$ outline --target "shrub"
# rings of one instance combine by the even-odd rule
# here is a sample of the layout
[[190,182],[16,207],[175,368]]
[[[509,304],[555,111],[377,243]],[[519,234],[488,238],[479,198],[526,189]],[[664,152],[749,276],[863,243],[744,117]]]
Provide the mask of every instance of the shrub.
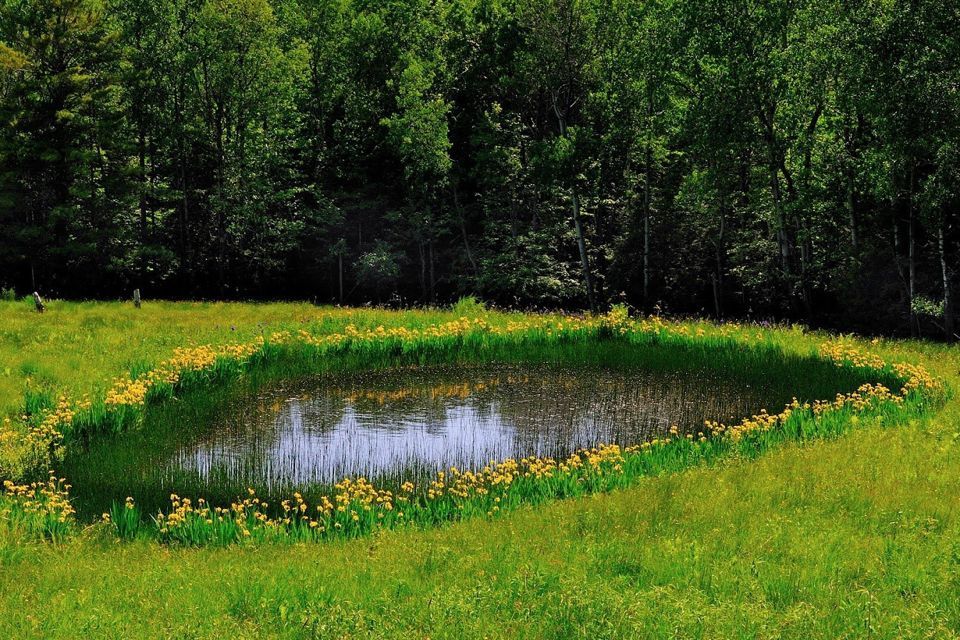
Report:
[[452,312],[458,317],[468,317],[472,318],[479,317],[488,312],[485,304],[473,296],[466,296],[460,298],[452,307]]

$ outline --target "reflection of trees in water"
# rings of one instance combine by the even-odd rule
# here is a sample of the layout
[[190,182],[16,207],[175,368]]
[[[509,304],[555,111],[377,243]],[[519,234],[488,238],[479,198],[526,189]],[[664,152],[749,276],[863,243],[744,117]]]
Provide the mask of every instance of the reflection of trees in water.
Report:
[[512,384],[527,376],[487,369],[454,369],[430,367],[416,372],[406,371],[398,374],[369,376],[352,380],[352,384],[318,389],[319,393],[334,395],[344,398],[363,419],[364,426],[388,429],[413,421],[429,424],[445,422],[451,409],[468,405],[485,410],[484,404],[471,401],[498,389],[504,384]]
[[263,487],[333,481],[348,475],[403,475],[420,470],[427,472],[447,466],[476,467],[494,458],[531,455],[557,455],[602,442],[637,443],[667,431],[673,425],[696,432],[705,420],[749,413],[762,404],[761,389],[739,388],[729,382],[693,373],[667,375],[636,370],[502,365],[497,366],[435,367],[306,380],[266,389],[232,404],[214,429],[198,445],[183,448],[174,465],[207,478],[226,478],[240,486],[248,483]]
[[235,398],[223,407],[217,421],[205,430],[198,442],[182,447],[167,466],[167,475],[182,476],[184,472],[215,484],[237,484],[237,490],[245,489],[238,485],[252,483],[267,488],[273,486],[275,481],[291,474],[300,475],[304,456],[300,450],[310,432],[321,433],[334,429],[343,419],[348,405],[343,399],[334,395],[309,396],[301,382],[270,386]]
[[314,395],[304,394],[288,400],[279,411],[275,411],[271,417],[277,427],[281,428],[285,425],[298,424],[298,428],[307,433],[321,434],[330,431],[343,422],[350,402],[343,397],[334,393],[321,393]]
[[138,500],[152,491],[161,504],[172,491],[230,498],[253,486],[264,491],[304,490],[347,476],[365,475],[380,479],[417,478],[447,466],[480,467],[491,459],[531,455],[558,455],[600,442],[638,443],[668,430],[671,425],[696,432],[705,419],[728,420],[786,403],[802,381],[767,378],[750,387],[704,372],[652,373],[634,369],[607,369],[592,364],[586,366],[528,365],[448,366],[323,377],[280,383],[253,391],[238,389],[197,402],[175,402],[151,409],[144,429],[123,436],[115,445],[100,441],[78,464],[91,467],[70,473],[84,479],[83,485],[122,499],[136,484]]
[[[478,394],[475,401],[485,403],[515,427],[516,450],[552,454],[603,442],[632,443],[650,439],[654,434],[666,432],[673,423],[685,427],[694,427],[712,415],[701,410],[703,395],[715,395],[718,390],[723,398],[730,389],[714,389],[705,393],[704,381],[682,376],[653,375],[638,371],[616,371],[600,368],[578,371],[563,369],[541,369],[524,384],[504,386],[488,394]],[[733,402],[739,405],[743,399],[734,397]]]

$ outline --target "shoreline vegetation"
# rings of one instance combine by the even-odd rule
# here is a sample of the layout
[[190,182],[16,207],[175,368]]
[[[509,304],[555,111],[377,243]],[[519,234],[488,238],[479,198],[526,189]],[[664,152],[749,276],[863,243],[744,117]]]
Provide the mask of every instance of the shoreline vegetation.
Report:
[[[801,355],[834,364],[840,373],[862,381],[857,390],[810,402],[795,401],[776,414],[763,412],[733,424],[707,422],[699,434],[670,434],[635,446],[599,445],[562,459],[542,458],[507,459],[477,470],[450,469],[418,487],[406,482],[397,492],[379,488],[362,478],[345,478],[330,496],[308,504],[299,493],[275,506],[260,500],[254,487],[230,505],[210,505],[200,496],[172,496],[167,512],[142,514],[133,495],[104,515],[93,528],[123,539],[146,538],[187,546],[219,545],[257,541],[302,541],[360,536],[399,526],[426,526],[474,517],[492,518],[523,505],[626,488],[645,477],[681,470],[729,456],[752,458],[784,442],[828,438],[843,434],[863,423],[900,424],[916,418],[946,397],[945,385],[920,365],[887,361],[847,338],[818,340],[816,350]],[[412,325],[403,325],[403,314],[393,314],[392,322],[356,324],[341,318],[337,325],[324,324],[323,313],[344,314],[344,310],[320,310],[311,327],[265,331],[247,341],[179,347],[155,366],[137,365],[98,395],[69,396],[46,390],[29,389],[20,416],[5,419],[0,438],[5,473],[20,475],[5,482],[0,505],[0,524],[23,535],[61,541],[81,530],[69,499],[69,482],[52,472],[47,480],[17,481],[55,467],[67,447],[79,446],[105,433],[120,433],[139,427],[146,408],[192,390],[227,384],[250,372],[276,367],[305,372],[346,365],[388,366],[473,359],[510,349],[615,340],[632,349],[681,348],[762,373],[763,358],[784,354],[766,329],[747,325],[665,321],[656,317],[631,319],[623,307],[601,316],[545,316],[491,313],[471,301],[462,301],[447,315],[429,313]]]

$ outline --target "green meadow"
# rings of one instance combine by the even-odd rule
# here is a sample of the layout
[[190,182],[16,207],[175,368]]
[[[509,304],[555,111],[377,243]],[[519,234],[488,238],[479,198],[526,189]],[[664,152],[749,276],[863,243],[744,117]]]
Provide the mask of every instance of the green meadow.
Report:
[[[108,437],[152,442],[143,429],[178,428],[162,422],[172,403],[194,402],[201,417],[216,413],[218,394],[288,376],[447,362],[534,362],[576,353],[576,364],[617,362],[658,372],[687,367],[746,381],[770,378],[810,395],[775,417],[759,416],[629,448],[599,448],[570,459],[505,462],[485,474],[399,493],[368,486],[344,489],[344,507],[299,520],[251,503],[219,524],[196,504],[174,504],[162,517],[117,503],[107,519],[68,514],[61,520],[13,494],[0,499],[0,636],[15,638],[125,637],[269,638],[844,637],[954,637],[960,633],[958,484],[960,476],[960,405],[951,392],[960,377],[959,349],[920,341],[868,341],[817,334],[798,328],[631,319],[619,314],[580,318],[493,312],[467,300],[450,309],[396,311],[271,304],[147,302],[141,310],[128,304],[52,302],[41,316],[23,302],[0,302],[0,414],[6,417],[0,470],[15,484],[44,481],[46,472],[23,462],[21,443],[62,403],[85,397],[46,455],[56,471],[64,449],[81,459],[87,447]],[[177,348],[192,349],[174,377],[165,369]],[[884,390],[858,393],[863,384],[882,384]],[[234,351],[215,350],[224,345],[254,345]]]

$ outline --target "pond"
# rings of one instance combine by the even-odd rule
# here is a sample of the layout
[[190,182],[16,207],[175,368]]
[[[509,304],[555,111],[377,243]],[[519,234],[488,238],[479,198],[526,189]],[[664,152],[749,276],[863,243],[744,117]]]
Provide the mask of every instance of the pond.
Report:
[[556,456],[599,443],[627,444],[645,441],[675,425],[687,431],[714,417],[733,418],[765,403],[760,388],[735,388],[716,379],[709,386],[689,376],[656,376],[610,370],[581,371],[556,367],[487,366],[471,368],[434,367],[396,373],[377,373],[335,381],[316,379],[268,387],[234,406],[217,428],[179,449],[161,465],[172,478],[187,471],[205,479],[221,475],[271,491],[288,485],[332,484],[349,475],[379,479],[436,472],[451,465],[464,469],[479,468],[491,460],[533,455]]
[[552,362],[516,362],[467,365],[432,365],[363,372],[332,374],[243,386],[217,393],[196,394],[150,412],[142,430],[103,440],[65,462],[64,474],[73,481],[81,512],[98,513],[129,494],[150,511],[167,503],[170,492],[226,503],[251,487],[270,499],[297,490],[313,496],[346,476],[362,476],[387,486],[424,478],[444,468],[478,469],[491,460],[530,456],[559,456],[600,443],[637,444],[666,433],[675,425],[682,433],[698,432],[706,420],[732,421],[762,409],[779,410],[797,394],[801,381],[772,375],[747,383],[742,376],[701,367],[668,370],[604,363],[588,358],[562,358]]

